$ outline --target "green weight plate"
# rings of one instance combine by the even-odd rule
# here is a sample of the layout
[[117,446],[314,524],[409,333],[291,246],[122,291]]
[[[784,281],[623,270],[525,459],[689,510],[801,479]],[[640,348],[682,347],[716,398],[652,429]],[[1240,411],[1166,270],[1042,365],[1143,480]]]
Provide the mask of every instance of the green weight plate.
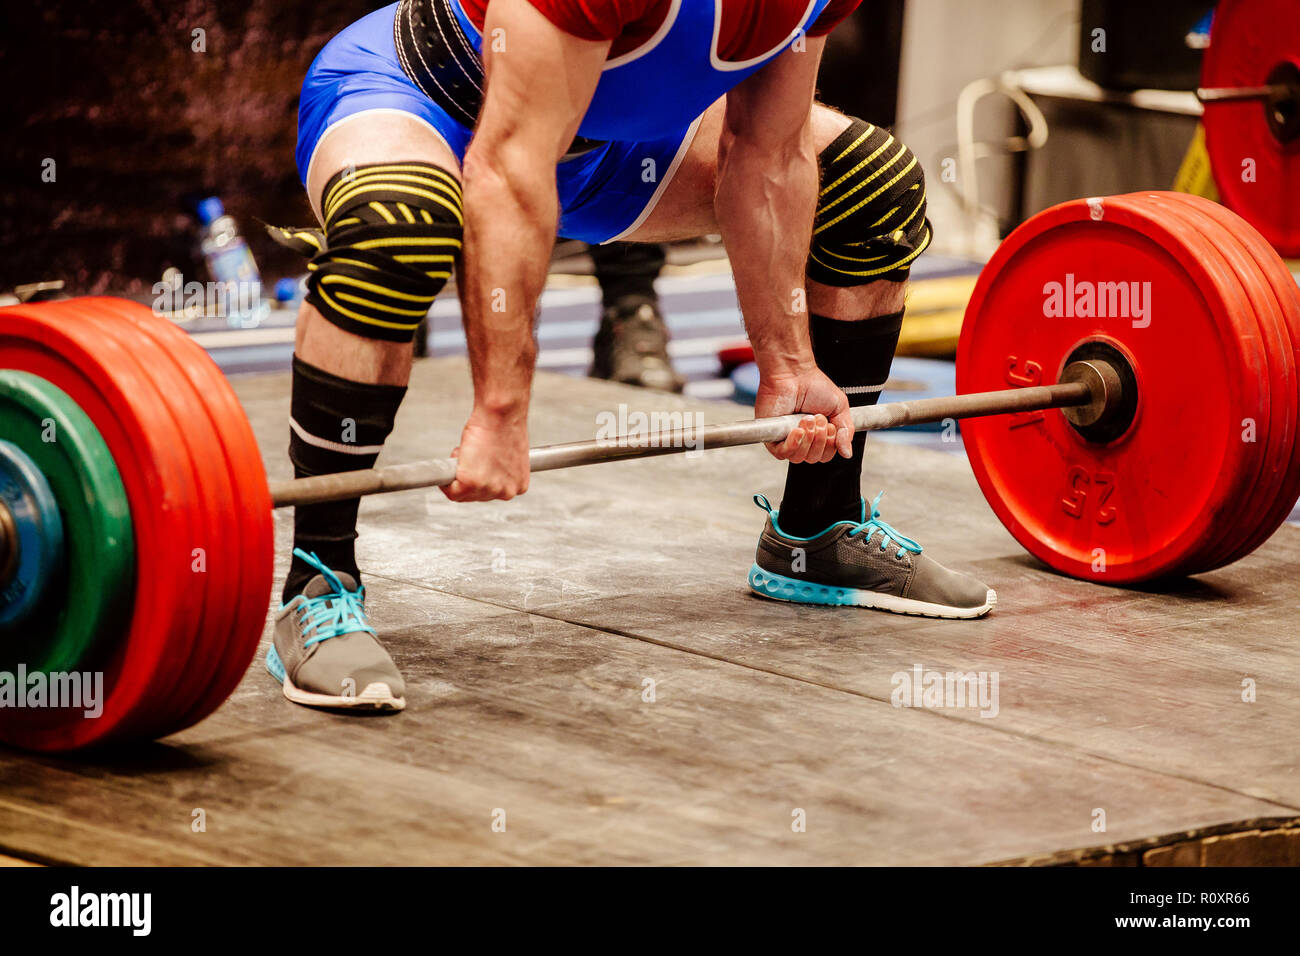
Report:
[[110,452],[93,423],[67,394],[34,374],[13,370],[0,370],[0,434],[20,448],[39,468],[53,492],[63,524],[65,544],[62,571],[50,584],[39,608],[16,631],[0,635],[0,669],[14,672],[19,662],[29,671],[68,671],[84,668],[97,642],[110,642],[123,632],[130,615],[134,576],[134,537],[126,493]]

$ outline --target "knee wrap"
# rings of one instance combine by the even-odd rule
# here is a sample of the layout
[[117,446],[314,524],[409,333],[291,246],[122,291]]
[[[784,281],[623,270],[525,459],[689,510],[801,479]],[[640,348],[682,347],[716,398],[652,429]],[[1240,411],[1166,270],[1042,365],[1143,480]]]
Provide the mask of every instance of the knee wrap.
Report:
[[417,327],[453,271],[462,245],[463,221],[461,186],[445,169],[425,162],[361,165],[334,175],[324,189],[321,208],[325,229],[323,237],[307,231],[280,230],[279,242],[315,253],[310,260],[307,299],[328,320],[347,331],[369,338],[410,342]]
[[931,227],[925,215],[926,204],[924,176],[918,160],[905,145],[883,130],[856,118],[845,132],[820,153],[821,185],[807,270],[808,277],[828,285],[845,287],[865,284],[879,279],[905,281],[912,262],[931,242]]

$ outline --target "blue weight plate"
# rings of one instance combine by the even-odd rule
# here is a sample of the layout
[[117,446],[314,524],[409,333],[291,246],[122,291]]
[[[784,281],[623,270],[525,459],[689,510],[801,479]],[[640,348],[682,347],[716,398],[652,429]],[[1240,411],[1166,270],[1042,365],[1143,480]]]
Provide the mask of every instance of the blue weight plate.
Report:
[[59,572],[63,557],[63,527],[55,498],[49,484],[35,463],[15,444],[0,439],[0,502],[7,509],[15,553],[5,562],[9,569],[0,586],[0,631],[15,628],[26,620],[40,603],[49,583]]

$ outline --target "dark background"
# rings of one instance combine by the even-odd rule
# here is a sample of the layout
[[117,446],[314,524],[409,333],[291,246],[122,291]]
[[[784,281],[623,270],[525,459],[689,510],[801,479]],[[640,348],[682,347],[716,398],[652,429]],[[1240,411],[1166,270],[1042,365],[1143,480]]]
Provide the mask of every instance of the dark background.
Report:
[[[74,293],[145,293],[170,265],[196,278],[194,199],[219,195],[248,238],[265,279],[300,271],[301,260],[265,239],[255,220],[298,225],[313,222],[293,164],[298,94],[303,76],[316,53],[339,29],[386,3],[360,0],[6,0],[0,10],[0,127],[6,136],[0,162],[0,290],[44,279],[63,279]],[[865,0],[859,11],[836,31],[823,73],[823,98],[884,126],[894,121],[903,0]],[[205,30],[206,53],[192,51],[194,29]],[[55,160],[55,182],[41,181],[45,159]]]

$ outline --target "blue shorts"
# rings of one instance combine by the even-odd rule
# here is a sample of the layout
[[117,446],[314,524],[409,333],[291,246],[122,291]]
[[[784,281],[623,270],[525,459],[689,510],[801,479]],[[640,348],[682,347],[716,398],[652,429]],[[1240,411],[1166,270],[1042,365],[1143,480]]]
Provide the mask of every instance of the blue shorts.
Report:
[[[400,111],[424,121],[441,137],[462,162],[473,131],[453,119],[419,89],[402,71],[393,36],[396,2],[362,18],[334,37],[314,60],[304,80],[300,102],[296,160],[300,179],[305,186],[314,152],[326,130],[352,115],[369,111]],[[557,165],[557,184],[561,213],[558,234],[596,244],[619,238],[639,225],[649,215],[689,146],[697,121],[670,137],[644,142],[609,142]],[[470,36],[478,34],[465,17],[458,2],[450,4]]]

